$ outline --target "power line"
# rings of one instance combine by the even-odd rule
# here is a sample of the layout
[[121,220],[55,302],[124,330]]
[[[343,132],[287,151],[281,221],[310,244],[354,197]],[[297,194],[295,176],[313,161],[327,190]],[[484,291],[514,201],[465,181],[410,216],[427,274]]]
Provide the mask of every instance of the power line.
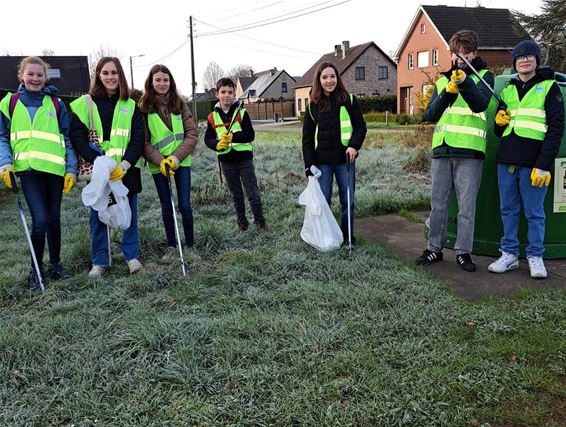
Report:
[[[254,12],[265,9],[269,8],[278,4],[283,3],[283,1],[276,1],[263,6],[254,8],[250,10],[242,10],[246,7],[240,7],[232,9],[225,11],[226,13],[219,16],[215,15],[210,17],[210,19],[214,19],[218,21],[222,21],[227,19],[231,19],[243,15],[248,15]],[[236,10],[240,12],[235,14],[229,13]],[[257,1],[249,4],[252,5],[257,5]],[[209,20],[209,17],[205,15],[205,19]]]
[[[289,15],[289,13],[272,18],[262,20],[242,26],[229,28],[228,29],[210,32],[195,36],[196,37],[202,37],[218,35],[229,33],[236,31],[241,31],[261,27],[293,19],[321,11],[327,9],[338,6],[342,4],[350,2],[352,0],[345,0],[338,3],[314,10],[286,18],[281,19],[277,19],[282,16]],[[269,19],[276,19],[274,21],[262,23]],[[308,8],[309,9],[316,6],[312,6]],[[320,4],[328,3],[329,2],[324,2]],[[290,13],[296,13],[296,11]],[[300,9],[301,10],[306,10],[304,9]]]
[[[245,36],[234,31],[232,34],[236,36],[254,41],[268,45],[297,52],[301,52],[307,54],[318,54],[315,52],[307,51],[286,46],[265,41],[257,39],[247,36]],[[205,22],[199,19],[194,19],[205,25],[221,30],[221,28],[211,24]],[[272,53],[271,51],[267,53]],[[243,46],[238,46],[241,47]]]
[[152,62],[149,62],[149,63],[136,66],[135,69],[148,68],[146,67],[152,66],[157,63],[160,63],[171,56],[179,50],[188,43],[189,43],[190,39],[191,38],[187,38],[176,48],[161,58]]

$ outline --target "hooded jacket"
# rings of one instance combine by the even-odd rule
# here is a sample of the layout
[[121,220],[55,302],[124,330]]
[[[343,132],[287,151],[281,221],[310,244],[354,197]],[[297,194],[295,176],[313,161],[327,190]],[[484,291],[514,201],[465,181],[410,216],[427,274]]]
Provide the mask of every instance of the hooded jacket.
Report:
[[[534,167],[545,171],[549,171],[559,150],[564,130],[564,101],[559,87],[555,81],[546,96],[544,108],[546,115],[547,130],[543,141],[519,136],[513,131],[501,140],[495,159],[497,163],[507,164],[522,167]],[[554,79],[554,71],[547,67],[539,67],[533,77],[526,82],[522,82],[518,76],[510,80],[508,84],[516,88],[520,101],[534,85],[545,80]],[[495,125],[494,131],[497,136],[501,137],[506,127]]]

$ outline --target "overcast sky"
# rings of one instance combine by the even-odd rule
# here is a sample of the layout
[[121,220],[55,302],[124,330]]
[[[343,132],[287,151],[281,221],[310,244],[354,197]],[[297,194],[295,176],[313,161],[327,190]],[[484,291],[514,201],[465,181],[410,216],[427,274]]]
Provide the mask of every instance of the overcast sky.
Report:
[[[135,87],[141,87],[152,64],[163,63],[170,68],[182,93],[188,96],[191,92],[190,45],[187,41],[189,16],[193,16],[195,27],[195,75],[199,92],[203,89],[201,83],[205,67],[214,60],[226,71],[240,64],[251,65],[256,72],[271,68],[284,69],[293,76],[301,76],[323,54],[333,51],[334,45],[348,39],[352,46],[373,40],[386,54],[395,52],[420,4],[443,4],[453,6],[475,6],[479,3],[487,8],[506,8],[532,14],[540,13],[542,0],[445,0],[423,2],[416,0],[301,0],[179,1],[168,0],[152,1],[108,1],[80,2],[68,0],[53,2],[30,0],[23,3],[8,1],[2,2],[2,23],[0,27],[0,55],[40,55],[44,49],[51,50],[57,55],[88,55],[102,46],[114,49],[122,61],[129,79],[129,57],[142,54],[146,56],[133,58]],[[232,31],[214,36],[220,29]]]

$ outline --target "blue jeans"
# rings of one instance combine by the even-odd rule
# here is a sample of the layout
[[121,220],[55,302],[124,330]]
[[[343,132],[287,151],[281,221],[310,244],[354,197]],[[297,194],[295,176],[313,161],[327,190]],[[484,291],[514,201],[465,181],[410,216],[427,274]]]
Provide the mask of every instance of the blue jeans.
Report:
[[[91,208],[90,213],[91,256],[93,265],[97,265],[107,267],[110,262],[109,243],[108,239],[107,226],[98,219],[98,212]],[[139,258],[139,234],[138,225],[137,202],[137,194],[128,195],[129,203],[132,215],[130,227],[124,231],[121,246],[125,260],[128,261],[135,258]]]
[[238,224],[243,224],[248,225],[248,221],[246,217],[244,196],[242,184],[246,192],[255,222],[259,224],[265,223],[265,219],[263,215],[261,198],[254,169],[253,159],[244,159],[233,162],[222,161],[221,164],[224,176],[232,197],[236,211]]
[[[174,178],[176,188],[178,208],[181,214],[185,239],[185,244],[190,247],[194,245],[193,213],[190,202],[191,180],[191,168],[180,166],[175,172]],[[172,247],[176,246],[176,239],[174,219],[174,212],[171,201],[171,195],[167,178],[161,173],[152,174],[161,206],[161,210],[166,236],[168,246]]]
[[333,177],[335,177],[338,188],[341,208],[340,225],[343,235],[345,241],[348,241],[348,210],[347,191],[349,186],[350,192],[350,228],[352,236],[352,241],[354,242],[353,232],[354,226],[354,217],[355,211],[354,204],[355,182],[355,162],[350,164],[348,174],[346,162],[337,165],[321,164],[315,166],[320,169],[322,173],[319,179],[320,188],[330,207],[331,201],[333,182]]
[[518,239],[519,215],[522,205],[528,225],[527,237],[528,243],[526,250],[527,256],[543,257],[544,249],[545,219],[544,202],[548,187],[532,187],[530,175],[533,168],[525,167],[515,168],[514,172],[509,172],[509,165],[498,164],[498,182],[500,198],[500,209],[504,232],[501,242],[501,250],[519,256],[519,243]]
[[45,245],[46,235],[49,251],[49,263],[54,264],[60,262],[61,239],[61,232],[60,215],[64,177],[49,173],[39,172],[19,174],[21,184],[21,188],[27,203],[32,218],[31,237],[34,252],[40,268],[42,268],[42,262]]

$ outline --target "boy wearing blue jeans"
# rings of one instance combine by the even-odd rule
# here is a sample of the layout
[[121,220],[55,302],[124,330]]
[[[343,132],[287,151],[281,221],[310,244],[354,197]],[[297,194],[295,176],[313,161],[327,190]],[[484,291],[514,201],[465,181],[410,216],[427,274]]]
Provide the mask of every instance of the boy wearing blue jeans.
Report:
[[[208,117],[204,143],[210,148],[216,151],[226,182],[231,193],[236,211],[238,230],[243,231],[248,229],[249,223],[246,217],[243,187],[248,198],[256,226],[261,230],[268,230],[263,213],[261,199],[253,162],[253,150],[251,142],[255,139],[255,133],[249,116],[244,108],[239,109],[239,103],[235,101],[235,83],[229,78],[222,78],[217,83],[216,96],[219,100]],[[232,127],[228,133],[229,127],[233,120]]]
[[495,119],[496,125],[494,131],[496,135],[502,137],[496,156],[500,202],[500,209],[504,232],[501,242],[501,257],[489,265],[488,270],[495,273],[502,273],[519,267],[519,243],[518,238],[519,214],[522,206],[528,225],[526,253],[531,277],[537,279],[545,279],[548,275],[543,261],[545,225],[544,201],[551,177],[549,172],[559,149],[564,130],[564,105],[560,89],[554,79],[554,72],[546,67],[540,67],[540,48],[536,42],[528,40],[519,43],[512,51],[513,65],[518,74],[501,93],[501,97],[509,109],[499,111]]
[[433,135],[431,174],[432,178],[431,199],[431,210],[428,223],[429,227],[427,247],[415,262],[419,267],[443,260],[442,250],[446,241],[449,201],[454,188],[458,203],[457,236],[454,248],[457,263],[463,271],[472,272],[477,269],[470,256],[473,245],[476,199],[481,179],[483,158],[485,158],[487,125],[485,112],[490,104],[491,93],[479,80],[457,55],[465,57],[492,88],[494,81],[492,73],[487,70],[487,63],[477,56],[478,36],[474,31],[464,30],[454,33],[449,42],[453,63],[457,66],[446,72],[437,82],[423,117],[424,121],[438,122]]

